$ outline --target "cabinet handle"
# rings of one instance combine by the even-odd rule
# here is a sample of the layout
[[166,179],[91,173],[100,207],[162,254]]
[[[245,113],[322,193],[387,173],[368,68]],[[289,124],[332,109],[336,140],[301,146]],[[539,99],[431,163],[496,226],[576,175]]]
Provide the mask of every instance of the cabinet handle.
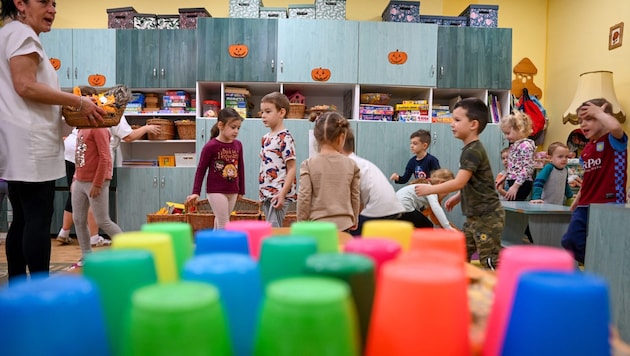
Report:
[[431,65],[430,73],[430,77],[433,78],[435,74],[435,66],[433,65]]
[[160,187],[163,188],[165,187],[165,177],[163,176],[162,175],[160,183]]
[[165,77],[165,70],[163,67],[161,70],[161,78],[164,79]]
[[157,188],[158,183],[157,182],[157,176],[154,176],[153,179],[153,187],[156,188]]
[[440,66],[440,78],[442,78],[444,74],[444,66]]
[[283,73],[283,61],[280,61],[280,72]]
[[271,66],[272,74],[275,70],[275,62],[273,59],[271,62]]
[[76,67],[75,66],[74,73],[74,79],[78,79],[78,71]]
[[66,73],[67,79],[70,79],[70,69],[68,66],[67,69]]
[[437,142],[437,140],[438,136],[436,131],[434,131],[433,134],[433,140],[432,144],[436,144]]
[[157,77],[157,68],[153,68],[153,77]]
[[202,128],[201,133],[201,141],[204,142],[205,142],[205,128]]

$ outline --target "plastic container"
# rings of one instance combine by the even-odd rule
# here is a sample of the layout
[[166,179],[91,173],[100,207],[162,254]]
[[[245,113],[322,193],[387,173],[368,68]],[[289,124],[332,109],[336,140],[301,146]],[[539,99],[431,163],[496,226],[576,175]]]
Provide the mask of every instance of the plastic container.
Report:
[[212,100],[205,100],[204,99],[202,108],[203,112],[203,117],[217,117],[220,109],[220,104],[218,101]]

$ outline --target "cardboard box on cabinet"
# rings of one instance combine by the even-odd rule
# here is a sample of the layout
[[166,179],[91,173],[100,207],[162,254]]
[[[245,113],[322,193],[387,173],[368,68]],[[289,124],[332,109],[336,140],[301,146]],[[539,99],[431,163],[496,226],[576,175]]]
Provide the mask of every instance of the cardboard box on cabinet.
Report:
[[316,19],[341,20],[346,20],[346,0],[316,0],[315,4],[316,10]]
[[180,18],[180,28],[185,29],[197,29],[197,22],[198,18],[208,17],[212,17],[208,11],[204,8],[179,8],[178,10]]
[[481,5],[471,4],[459,15],[468,18],[467,26],[472,27],[481,27],[494,28],[498,27],[498,5]]
[[259,13],[262,6],[262,1],[258,0],[229,0],[229,18],[259,18]]
[[124,7],[122,8],[115,8],[107,9],[108,19],[108,28],[113,29],[134,29],[133,21],[134,23],[134,17],[138,12],[132,7]]
[[416,1],[390,1],[388,5],[385,9],[382,14],[382,21],[389,22],[403,22],[416,23],[420,22],[420,2]]

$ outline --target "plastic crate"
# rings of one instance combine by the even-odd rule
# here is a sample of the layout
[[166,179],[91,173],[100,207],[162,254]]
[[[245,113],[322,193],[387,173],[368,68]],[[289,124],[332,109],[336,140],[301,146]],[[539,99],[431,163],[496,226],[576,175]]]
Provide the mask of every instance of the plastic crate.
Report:
[[115,8],[107,9],[108,19],[108,28],[113,29],[134,29],[134,24],[133,26],[134,17],[138,12],[132,7],[124,7],[122,8]]
[[261,0],[229,0],[229,17],[234,18],[259,18],[259,14],[261,5]]
[[467,25],[470,27],[477,27],[496,28],[498,25],[498,5],[483,5],[471,4],[459,15],[467,18]]
[[278,7],[261,7],[259,11],[259,17],[261,18],[282,19],[286,19],[287,17],[287,10],[286,8]]
[[316,19],[341,20],[346,20],[346,0],[316,0],[315,4],[316,12]]
[[316,19],[316,10],[315,5],[303,4],[289,4],[288,7],[288,18]]
[[208,11],[204,8],[179,8],[178,10],[180,18],[180,28],[185,29],[197,29],[197,19],[201,17],[212,17]]
[[388,5],[385,9],[382,14],[382,21],[391,22],[401,22],[416,23],[420,22],[420,1],[390,1]]
[[420,15],[420,23],[427,23],[436,24],[442,26],[467,27],[467,17],[457,16],[459,17],[445,16]]

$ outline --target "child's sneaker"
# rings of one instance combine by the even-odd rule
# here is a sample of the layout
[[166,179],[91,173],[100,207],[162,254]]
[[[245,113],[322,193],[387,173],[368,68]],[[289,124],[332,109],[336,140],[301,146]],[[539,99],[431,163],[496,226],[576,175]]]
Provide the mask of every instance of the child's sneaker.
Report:
[[99,235],[95,235],[90,238],[91,242],[91,245],[94,246],[100,247],[101,246],[107,246],[111,245],[111,240],[106,239],[103,237]]
[[70,236],[69,235],[69,230],[64,230],[67,231],[65,234],[63,228],[59,233],[56,239],[56,241],[60,242],[62,244],[60,245],[65,245],[72,244],[72,240]]
[[82,268],[84,264],[83,258],[81,258],[78,262],[75,263],[68,269],[71,270],[78,268]]

